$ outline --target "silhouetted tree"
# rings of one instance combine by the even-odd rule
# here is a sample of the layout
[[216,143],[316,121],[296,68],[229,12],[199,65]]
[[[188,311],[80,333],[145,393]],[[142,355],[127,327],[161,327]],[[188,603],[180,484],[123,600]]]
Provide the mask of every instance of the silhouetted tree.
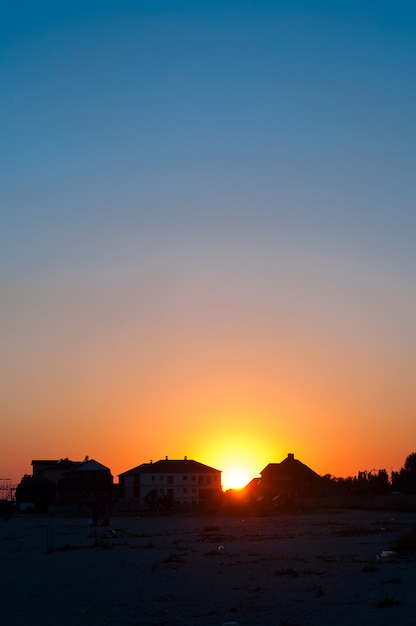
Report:
[[386,469],[381,469],[376,473],[369,475],[370,493],[377,495],[383,495],[389,493],[390,489],[390,485],[388,475]]
[[347,495],[351,490],[350,481],[353,479],[347,478],[348,479],[332,476],[331,474],[327,474],[323,476],[321,481],[322,491],[325,495]]
[[361,471],[358,472],[358,476],[353,479],[351,490],[351,493],[359,495],[381,495],[389,493],[390,489],[390,484],[388,475],[386,469],[379,469],[381,470]]
[[416,475],[416,452],[409,454],[406,459],[404,464],[404,468],[405,470],[413,473]]
[[362,471],[359,471],[357,476],[354,481],[353,488],[353,493],[360,494],[367,494],[369,490],[368,472],[366,470]]
[[412,453],[407,456],[403,467],[400,471],[398,480],[396,482],[396,488],[398,491],[402,491],[406,493],[411,493],[416,492],[416,453]]
[[391,482],[392,490],[395,491],[400,491],[400,472],[394,471],[392,471],[391,478]]

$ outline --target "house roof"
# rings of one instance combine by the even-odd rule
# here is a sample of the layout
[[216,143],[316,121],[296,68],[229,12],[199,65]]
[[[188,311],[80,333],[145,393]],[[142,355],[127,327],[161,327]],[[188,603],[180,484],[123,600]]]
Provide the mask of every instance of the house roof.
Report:
[[320,478],[320,476],[310,468],[299,460],[295,459],[293,454],[288,454],[287,458],[280,463],[269,463],[260,473],[263,479],[269,479],[281,481],[290,480],[315,480]]
[[131,474],[135,474],[139,473],[144,470],[147,466],[152,465],[151,463],[144,463],[125,471],[118,475],[119,476],[125,476]]
[[[53,459],[55,460],[32,460],[31,463],[32,465],[36,464],[37,465],[53,465],[58,463],[60,461],[57,459]],[[63,460],[62,458],[61,461]]]
[[72,461],[67,458],[62,458],[58,460],[32,460],[31,464],[33,468],[36,473],[53,470],[57,470],[62,471],[72,469],[77,466],[82,462],[80,461]]
[[56,460],[32,460],[32,465],[38,476],[45,472],[63,472],[66,474],[72,473],[76,471],[105,471],[110,472],[109,468],[98,462],[92,459],[85,458],[84,461],[72,461],[67,458]]
[[159,473],[173,473],[187,474],[191,473],[196,474],[216,473],[220,474],[221,471],[201,463],[193,460],[183,459],[178,460],[172,459],[165,459],[152,463],[146,463],[138,466],[119,475],[121,476],[138,473],[150,473],[154,474]]
[[75,469],[74,471],[110,471],[110,469],[102,464],[98,462],[93,459],[89,459],[91,460],[81,462]]
[[247,491],[250,491],[258,487],[259,484],[261,480],[261,478],[257,477],[255,477],[251,479],[251,481],[243,488]]

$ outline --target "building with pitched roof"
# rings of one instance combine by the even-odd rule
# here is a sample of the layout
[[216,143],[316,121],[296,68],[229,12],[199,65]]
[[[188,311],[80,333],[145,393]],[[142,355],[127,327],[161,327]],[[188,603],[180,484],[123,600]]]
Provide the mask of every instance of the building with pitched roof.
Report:
[[143,508],[156,509],[177,507],[196,508],[209,501],[222,493],[221,480],[221,471],[208,466],[196,461],[185,458],[180,460],[172,460],[167,457],[163,460],[141,464],[119,475],[119,488],[121,499],[131,507],[138,509]]
[[316,472],[300,461],[296,459],[293,453],[289,453],[286,459],[279,463],[269,463],[260,473],[261,478],[251,482],[247,487],[247,493],[252,500],[265,503],[275,503],[291,501],[298,497],[303,497],[313,495],[320,492],[322,485],[322,479]]
[[109,468],[98,462],[87,457],[84,460],[68,471],[58,480],[57,487],[57,502],[59,503],[80,505],[85,504],[90,505],[105,502],[110,503],[113,495],[113,477]]
[[113,497],[113,477],[109,468],[86,456],[83,461],[72,461],[67,458],[56,460],[32,460],[33,476],[25,475],[16,490],[16,500],[18,504],[29,502],[36,504],[36,509],[44,511],[52,504],[63,505],[80,505],[85,504],[92,506],[105,502],[108,507]]

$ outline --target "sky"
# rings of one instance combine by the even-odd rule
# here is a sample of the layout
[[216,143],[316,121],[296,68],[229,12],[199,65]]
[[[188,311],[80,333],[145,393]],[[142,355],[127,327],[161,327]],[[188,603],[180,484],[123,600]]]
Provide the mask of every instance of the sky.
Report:
[[271,462],[281,462],[289,452],[319,473],[345,477],[373,469],[400,470],[408,454],[415,451],[416,290],[415,132],[416,6],[413,1],[235,0],[135,0],[22,2],[3,7],[0,25],[0,414],[0,475],[16,482],[31,471],[31,459],[93,458],[109,467],[115,476],[143,462],[187,456],[223,471],[223,486],[234,486],[232,474],[247,482]]

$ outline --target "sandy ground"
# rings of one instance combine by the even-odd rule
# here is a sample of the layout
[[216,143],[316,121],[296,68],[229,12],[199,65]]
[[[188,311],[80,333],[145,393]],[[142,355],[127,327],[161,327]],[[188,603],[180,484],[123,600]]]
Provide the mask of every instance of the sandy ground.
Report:
[[109,529],[91,529],[86,519],[23,515],[0,521],[1,623],[9,626],[52,625],[69,626],[106,625],[129,626],[148,625],[221,626],[225,624],[280,626],[337,625],[416,626],[416,555],[380,557],[395,538],[416,525],[415,514],[380,511],[329,511],[325,512],[248,518],[183,516],[112,518]]

